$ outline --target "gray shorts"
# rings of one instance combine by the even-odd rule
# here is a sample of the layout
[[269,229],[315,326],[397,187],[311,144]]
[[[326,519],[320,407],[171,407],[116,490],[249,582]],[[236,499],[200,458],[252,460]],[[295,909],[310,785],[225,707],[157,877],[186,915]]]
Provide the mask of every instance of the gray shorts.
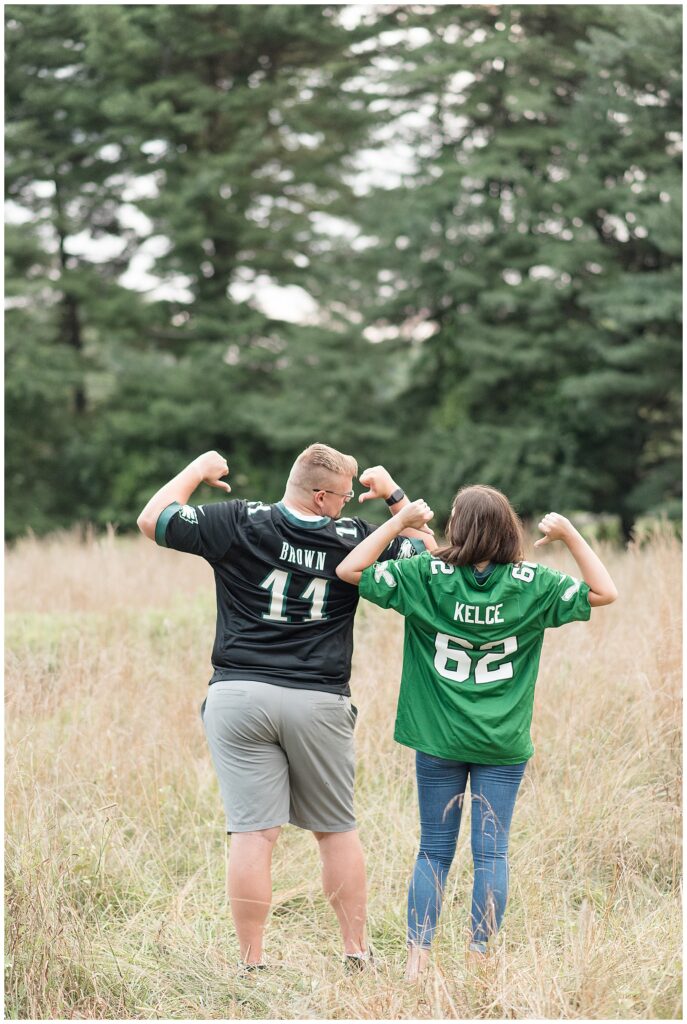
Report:
[[343,832],[356,828],[353,806],[354,754],[353,731],[357,712],[349,698],[321,691],[288,688],[256,681],[218,681],[210,686],[203,712],[203,723],[220,785],[229,832],[243,832],[271,828],[288,822],[310,831]]

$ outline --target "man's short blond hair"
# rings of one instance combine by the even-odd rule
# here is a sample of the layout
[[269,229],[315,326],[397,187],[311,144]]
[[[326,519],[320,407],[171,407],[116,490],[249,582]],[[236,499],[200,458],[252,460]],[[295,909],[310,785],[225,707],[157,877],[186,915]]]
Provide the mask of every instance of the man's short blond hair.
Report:
[[296,459],[290,473],[289,483],[294,485],[308,488],[317,487],[331,483],[331,475],[338,476],[356,477],[358,472],[357,461],[351,456],[342,453],[326,445],[319,443],[315,443],[306,448]]

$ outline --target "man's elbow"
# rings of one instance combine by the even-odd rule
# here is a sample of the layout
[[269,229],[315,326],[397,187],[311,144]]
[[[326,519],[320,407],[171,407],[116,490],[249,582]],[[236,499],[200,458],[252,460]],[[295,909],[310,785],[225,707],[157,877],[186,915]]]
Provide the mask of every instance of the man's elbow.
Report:
[[439,545],[433,533],[417,530],[411,529],[401,532],[400,537],[410,539],[420,539],[424,545],[425,549],[431,553],[438,549]]
[[137,519],[137,525],[139,529],[148,539],[155,540],[155,533],[156,521],[151,520],[151,517],[142,512]]

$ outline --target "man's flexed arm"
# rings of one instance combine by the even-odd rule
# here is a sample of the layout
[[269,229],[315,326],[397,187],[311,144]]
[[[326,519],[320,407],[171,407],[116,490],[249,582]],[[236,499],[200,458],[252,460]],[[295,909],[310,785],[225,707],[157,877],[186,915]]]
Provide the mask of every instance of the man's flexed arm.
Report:
[[[362,503],[370,499],[381,498],[385,500],[390,512],[394,516],[410,503],[410,500],[383,466],[377,466],[366,469],[359,477],[359,482],[370,489],[366,492],[360,495],[358,501]],[[433,551],[438,547],[432,531],[426,525],[423,529],[403,528],[402,536],[415,537],[422,539],[428,550]],[[390,505],[388,501],[397,491],[402,493],[399,500]]]
[[226,460],[217,451],[209,451],[196,458],[171,480],[158,490],[148,502],[137,519],[137,524],[142,533],[151,540],[155,540],[155,530],[158,518],[163,509],[175,501],[185,505],[193,493],[202,482],[229,492],[232,488],[220,478],[228,474],[228,466]]

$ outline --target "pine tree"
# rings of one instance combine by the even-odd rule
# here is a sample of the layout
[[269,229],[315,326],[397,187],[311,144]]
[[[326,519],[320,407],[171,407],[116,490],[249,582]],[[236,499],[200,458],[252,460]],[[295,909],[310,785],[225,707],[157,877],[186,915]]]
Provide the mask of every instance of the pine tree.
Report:
[[[400,187],[375,193],[367,206],[366,233],[381,240],[358,260],[357,277],[367,288],[367,316],[400,339],[387,345],[391,361],[405,347],[411,383],[396,398],[404,419],[427,425],[418,445],[407,449],[408,471],[426,464],[430,478],[427,494],[444,509],[454,489],[477,479],[502,487],[527,515],[552,507],[617,512],[627,532],[635,515],[670,499],[680,478],[676,466],[678,334],[677,245],[659,193],[678,202],[675,142],[678,136],[680,12],[675,8],[506,6],[495,9],[476,6],[415,9],[414,27],[425,30],[426,44],[401,53],[390,108],[404,115],[417,106],[427,110],[427,123],[400,136],[415,145],[417,168]],[[662,273],[660,311],[645,302],[658,284],[657,272]],[[632,184],[635,167],[642,181],[642,217]],[[660,114],[647,105],[647,95],[659,97]],[[628,226],[626,234],[613,228],[619,215]],[[429,340],[412,341],[423,329]]]
[[[15,220],[6,235],[6,275],[9,309],[6,320],[7,528],[11,536],[29,526],[39,530],[65,525],[90,511],[83,501],[87,472],[82,461],[98,394],[109,385],[99,345],[99,326],[109,341],[115,332],[138,327],[136,296],[124,295],[115,278],[125,268],[132,237],[120,220],[121,164],[110,127],[99,111],[97,97],[104,87],[99,71],[84,59],[85,42],[80,7],[40,5],[6,7],[7,70],[6,75],[6,191]],[[120,250],[119,258],[103,262],[83,254],[83,235],[96,240],[109,235]]]
[[[349,355],[336,330],[322,327],[310,335],[243,298],[239,291],[257,280],[308,287],[319,282],[318,257],[327,244],[315,215],[344,213],[351,192],[342,179],[347,160],[369,130],[371,97],[354,83],[369,57],[350,48],[381,30],[374,24],[350,30],[340,25],[337,8],[301,5],[109,5],[68,8],[9,8],[8,13],[9,192],[28,213],[49,223],[55,237],[56,257],[35,271],[54,295],[55,318],[45,344],[71,345],[77,357],[71,372],[73,408],[66,404],[64,386],[55,391],[55,407],[65,426],[60,434],[46,438],[46,460],[60,467],[67,508],[49,485],[27,520],[33,526],[60,525],[63,515],[131,525],[142,497],[197,451],[214,446],[228,452],[247,489],[268,484],[271,493],[295,452],[284,450],[282,423],[297,424],[287,432],[295,447],[310,443],[318,416],[300,416],[315,395],[326,394],[332,359],[340,382]],[[117,283],[122,273],[152,237],[162,249],[150,270],[172,289],[169,298],[146,302]],[[108,233],[127,241],[121,257],[99,265],[73,253],[73,237],[83,231]],[[20,437],[29,428],[19,402],[25,382],[17,362],[17,439],[11,442],[12,486],[22,496]],[[124,232],[124,197],[148,219],[149,227]],[[46,202],[40,181],[54,181],[54,198]],[[311,357],[314,337],[327,358]],[[31,302],[24,315],[41,320]]]

